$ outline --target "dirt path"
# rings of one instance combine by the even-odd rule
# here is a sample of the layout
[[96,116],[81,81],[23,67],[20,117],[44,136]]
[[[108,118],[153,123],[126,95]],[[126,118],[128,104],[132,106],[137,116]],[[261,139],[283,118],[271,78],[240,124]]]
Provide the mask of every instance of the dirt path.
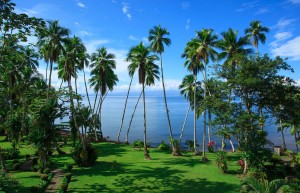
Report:
[[64,175],[64,173],[60,170],[57,169],[57,170],[52,171],[53,175],[54,175],[51,182],[49,184],[46,190],[45,189],[45,193],[55,193],[60,189],[60,185],[61,185]]

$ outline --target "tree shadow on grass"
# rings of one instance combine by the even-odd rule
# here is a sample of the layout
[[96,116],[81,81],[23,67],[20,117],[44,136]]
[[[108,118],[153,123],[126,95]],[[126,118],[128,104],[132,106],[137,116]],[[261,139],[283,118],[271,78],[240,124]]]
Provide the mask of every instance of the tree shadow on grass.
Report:
[[127,145],[123,144],[118,144],[105,142],[105,143],[92,144],[97,148],[101,157],[104,157],[112,155],[119,157],[123,156],[123,154],[125,154],[127,150]]
[[[196,192],[214,193],[219,192],[237,192],[238,186],[234,185],[223,182],[212,182],[204,178],[199,178],[189,179],[185,177],[189,174],[182,171],[175,169],[171,169],[168,167],[163,167],[155,168],[145,167],[141,169],[136,169],[128,170],[122,175],[118,175],[118,173],[109,174],[116,177],[111,187],[100,181],[99,179],[89,184],[84,184],[84,187],[75,188],[71,188],[70,192],[119,192],[123,193],[142,192],[159,192],[176,193],[187,192],[191,193]],[[102,171],[97,174],[100,175],[105,175]]]

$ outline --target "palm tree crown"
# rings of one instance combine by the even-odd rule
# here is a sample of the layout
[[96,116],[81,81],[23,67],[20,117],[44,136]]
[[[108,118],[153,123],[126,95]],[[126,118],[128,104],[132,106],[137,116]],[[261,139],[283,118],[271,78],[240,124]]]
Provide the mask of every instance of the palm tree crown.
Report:
[[246,28],[245,31],[246,36],[250,39],[252,38],[253,39],[252,42],[253,45],[257,50],[258,53],[258,45],[259,41],[263,44],[265,43],[266,39],[265,33],[267,33],[269,32],[269,28],[268,27],[264,27],[262,26],[260,21],[256,20],[251,22],[249,28]]
[[148,39],[150,43],[150,48],[151,46],[152,50],[160,54],[164,52],[164,44],[168,46],[171,44],[171,40],[169,38],[163,37],[170,34],[166,28],[162,28],[159,24],[158,26],[154,26],[149,32],[149,36]]

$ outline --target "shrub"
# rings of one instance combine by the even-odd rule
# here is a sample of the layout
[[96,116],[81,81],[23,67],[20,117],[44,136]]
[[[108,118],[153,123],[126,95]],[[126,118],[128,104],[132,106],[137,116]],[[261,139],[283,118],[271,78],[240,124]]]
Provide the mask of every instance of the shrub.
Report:
[[96,149],[90,144],[85,144],[85,148],[81,143],[80,145],[76,146],[73,152],[72,153],[72,157],[76,164],[81,167],[90,166],[95,164],[98,157],[98,153]]
[[13,170],[19,170],[21,165],[21,163],[17,163],[13,164]]
[[47,174],[48,174],[52,171],[48,168],[44,169],[44,172],[42,173]]
[[214,148],[215,142],[211,141],[208,143],[208,151],[210,152],[214,152]]
[[163,141],[162,141],[160,145],[159,144],[158,149],[165,151],[168,151],[170,148],[170,146]]
[[132,143],[132,147],[135,149],[140,149],[141,150],[143,148],[144,144],[141,140],[137,140]]
[[228,159],[226,153],[227,152],[221,151],[220,151],[217,153],[218,157],[216,160],[216,164],[219,169],[220,169],[222,173],[226,173],[226,172],[228,168]]
[[13,188],[15,188],[18,184],[18,182],[13,178],[9,176],[5,173],[1,173],[3,174],[0,174],[0,191],[7,192],[8,192]]
[[3,149],[4,153],[4,159],[8,160],[13,159],[19,158],[18,157],[20,153],[20,151],[18,149],[8,148],[7,149]]
[[[189,150],[189,151],[193,151],[194,149],[194,141],[192,140],[186,140],[185,144],[188,146]],[[196,143],[196,147],[199,147],[199,144]]]
[[60,187],[60,190],[65,193],[66,192],[67,192],[68,187],[68,183],[62,183]]
[[48,181],[48,175],[46,174],[42,174],[40,177],[42,181]]
[[64,172],[71,172],[72,168],[73,170],[73,165],[71,164],[65,164],[63,168]]

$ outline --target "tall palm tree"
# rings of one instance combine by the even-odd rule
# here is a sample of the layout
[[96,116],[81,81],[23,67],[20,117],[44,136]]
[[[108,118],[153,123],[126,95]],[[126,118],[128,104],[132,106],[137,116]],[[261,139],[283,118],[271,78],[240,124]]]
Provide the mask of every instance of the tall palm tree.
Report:
[[128,59],[131,63],[129,66],[129,70],[132,71],[138,70],[138,74],[139,82],[142,86],[143,100],[144,122],[144,155],[145,159],[151,159],[148,152],[147,146],[146,127],[146,115],[145,94],[145,86],[147,85],[151,85],[155,83],[155,79],[159,79],[159,68],[154,62],[159,58],[155,55],[151,55],[151,52],[149,47],[145,47],[142,42],[140,44],[130,49],[128,57]]
[[233,29],[229,28],[228,31],[224,32],[221,33],[222,39],[217,43],[217,47],[221,49],[221,53],[220,53],[218,58],[219,60],[226,59],[224,65],[225,68],[229,67],[229,76],[225,78],[233,78],[238,60],[239,60],[239,56],[251,54],[253,50],[249,48],[245,48],[245,46],[251,45],[251,43],[247,37],[238,37],[238,31],[234,31]]
[[255,48],[256,48],[257,54],[259,53],[258,50],[258,45],[260,41],[263,45],[265,43],[266,39],[265,33],[268,33],[270,28],[262,26],[260,21],[256,20],[255,20],[251,22],[249,28],[246,28],[245,31],[246,36],[250,39],[252,38],[252,43]]
[[[201,61],[197,58],[197,54],[195,45],[197,45],[196,42],[197,41],[195,38],[188,42],[187,44],[183,54],[182,55],[183,58],[186,58],[186,60],[184,64],[185,67],[187,67],[188,71],[192,72],[194,77],[194,107],[196,107],[196,98],[197,89],[196,85],[197,79],[197,74],[203,69],[203,65]],[[194,154],[197,155],[200,153],[197,150],[196,130],[196,121],[197,119],[196,108],[194,110]]]
[[[198,59],[202,60],[204,64],[204,75],[203,73],[204,81],[204,99],[206,99],[207,89],[207,66],[210,60],[215,61],[217,57],[217,53],[214,49],[215,45],[216,47],[218,37],[214,33],[212,29],[202,29],[201,31],[197,31],[196,40],[198,41],[195,41],[196,45],[195,46]],[[206,135],[206,128],[207,124],[206,119],[207,110],[205,107],[204,112],[204,120],[203,141],[203,149],[202,160],[206,162],[207,159],[205,155]]]
[[191,75],[187,75],[183,78],[182,82],[179,86],[180,94],[189,102],[189,106],[185,117],[183,125],[180,136],[179,140],[179,144],[180,144],[183,136],[183,134],[185,127],[186,122],[188,115],[189,112],[191,108],[191,104],[193,103],[193,99],[194,95],[193,95],[195,87],[194,86],[195,82],[194,81],[194,77],[191,73]]
[[68,38],[65,40],[64,53],[58,61],[58,77],[62,79],[62,81],[67,82],[68,84],[68,88],[70,96],[70,108],[72,115],[73,120],[75,127],[75,128],[80,134],[76,116],[76,114],[74,102],[74,97],[71,79],[77,77],[77,71],[76,67],[81,61],[80,62],[80,58],[82,51],[80,46],[79,46],[81,42],[79,38],[75,36],[72,38]]
[[38,45],[39,47],[42,51],[42,55],[46,61],[49,61],[50,65],[49,74],[48,93],[51,86],[51,78],[52,74],[53,64],[57,62],[63,50],[63,45],[70,32],[67,28],[61,27],[58,22],[60,21],[56,20],[53,20],[55,21],[47,21],[48,25],[44,28],[43,32],[39,35],[38,39]]
[[[169,130],[170,136],[170,141],[173,141],[173,137],[171,124],[170,120],[169,111],[167,103],[166,94],[165,88],[164,77],[162,62],[162,54],[164,51],[164,45],[168,46],[171,44],[171,40],[165,36],[169,35],[169,33],[167,29],[166,28],[162,28],[159,24],[158,26],[154,26],[149,32],[149,36],[148,39],[150,43],[150,46],[154,52],[158,53],[160,56],[160,63],[161,77],[163,89],[165,106],[168,123]],[[171,143],[173,147],[174,149],[174,147],[173,143]]]
[[[103,48],[97,49],[97,51],[91,55],[91,65],[92,69],[91,73],[91,77],[89,80],[91,88],[92,87],[94,87],[94,91],[96,92],[96,96],[94,104],[93,113],[93,115],[97,115],[98,116],[100,121],[99,124],[100,138],[103,138],[102,130],[101,115],[102,105],[105,98],[108,92],[108,91],[112,91],[118,80],[118,79],[117,75],[113,72],[116,67],[115,55],[111,53],[108,53],[106,48],[104,46]],[[97,109],[95,108],[96,104],[97,97],[99,92],[100,92],[100,98],[99,100]],[[94,128],[95,136],[96,141],[98,141],[98,137],[97,135],[96,128]]]
[[[132,84],[133,78],[134,72],[135,74],[135,69],[130,69],[130,68],[129,66],[128,71],[129,75],[131,78],[129,86],[127,93],[127,94],[124,107],[122,116],[121,123],[118,134],[117,139],[117,143],[121,142],[120,141],[119,139],[120,137],[121,131],[122,129],[125,116],[125,113],[127,105],[129,95],[131,86]],[[126,59],[126,61],[127,61],[131,60],[129,58],[129,55]],[[128,143],[128,140],[125,142]],[[128,138],[127,136],[126,138]],[[130,56],[130,53],[129,54]],[[128,137],[128,134],[127,135]]]

